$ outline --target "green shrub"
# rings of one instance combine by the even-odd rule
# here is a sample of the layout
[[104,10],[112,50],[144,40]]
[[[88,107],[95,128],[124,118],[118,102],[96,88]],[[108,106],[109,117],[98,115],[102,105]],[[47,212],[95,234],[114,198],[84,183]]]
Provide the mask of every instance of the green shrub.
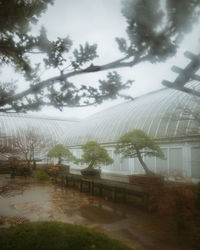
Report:
[[0,229],[0,243],[1,249],[8,250],[44,250],[90,250],[88,249],[102,250],[106,249],[113,250],[126,250],[130,249],[119,241],[111,239],[102,233],[99,233],[83,227],[59,222],[35,222],[31,223],[23,224],[18,224],[17,226],[6,229]]
[[36,173],[36,177],[37,179],[42,181],[43,180],[47,180],[49,177],[47,173],[43,171],[39,171]]

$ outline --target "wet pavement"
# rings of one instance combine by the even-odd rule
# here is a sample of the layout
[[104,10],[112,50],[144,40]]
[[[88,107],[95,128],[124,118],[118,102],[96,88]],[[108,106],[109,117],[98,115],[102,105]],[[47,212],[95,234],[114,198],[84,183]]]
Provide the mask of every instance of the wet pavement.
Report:
[[149,214],[136,209],[130,206],[110,202],[97,197],[90,196],[73,189],[67,188],[51,183],[45,183],[37,182],[31,179],[24,179],[16,178],[11,180],[9,176],[5,176],[0,176],[0,216],[6,217],[11,216],[22,217],[31,221],[60,221],[85,226],[105,233],[114,238],[116,238],[122,241],[126,244],[137,250],[152,249],[166,250],[171,249],[184,249],[177,246],[176,245],[173,238],[171,238],[171,224],[163,224],[162,220],[155,215]]

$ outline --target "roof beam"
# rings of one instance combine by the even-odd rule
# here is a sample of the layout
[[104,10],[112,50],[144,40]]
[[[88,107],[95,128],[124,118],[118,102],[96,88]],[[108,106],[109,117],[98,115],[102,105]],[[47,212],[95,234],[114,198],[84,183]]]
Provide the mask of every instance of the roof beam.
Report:
[[171,82],[166,80],[163,80],[162,83],[163,85],[169,88],[171,88],[184,92],[200,97],[200,92],[197,91],[186,87],[177,87],[174,85],[175,84]]
[[162,82],[163,85],[169,87],[169,88],[173,88],[181,91],[195,95],[200,97],[200,92],[184,87],[184,86],[190,79],[194,79],[195,80],[200,81],[200,76],[196,74],[200,67],[200,54],[198,55],[196,55],[188,51],[187,50],[184,54],[184,56],[190,59],[192,61],[183,69],[182,69],[176,66],[174,66],[170,69],[174,72],[179,74],[178,76],[173,83],[165,80],[163,81]]

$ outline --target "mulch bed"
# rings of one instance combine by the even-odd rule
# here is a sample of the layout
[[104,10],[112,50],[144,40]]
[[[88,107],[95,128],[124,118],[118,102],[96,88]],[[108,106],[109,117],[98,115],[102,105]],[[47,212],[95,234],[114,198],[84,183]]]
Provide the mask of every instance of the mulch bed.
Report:
[[1,223],[0,226],[3,225],[7,224],[14,225],[25,223],[27,223],[30,221],[27,219],[22,217],[8,216],[0,216],[0,221],[2,221],[2,225]]

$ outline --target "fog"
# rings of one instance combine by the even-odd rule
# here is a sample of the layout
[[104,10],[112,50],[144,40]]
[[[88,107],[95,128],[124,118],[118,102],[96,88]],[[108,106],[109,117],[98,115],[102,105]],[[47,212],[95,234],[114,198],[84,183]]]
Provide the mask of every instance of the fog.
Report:
[[[120,0],[56,0],[54,6],[49,6],[47,11],[42,16],[38,24],[33,29],[33,33],[36,35],[42,25],[46,28],[49,39],[55,39],[58,37],[63,37],[68,36],[72,39],[74,47],[87,41],[91,44],[98,43],[98,53],[99,57],[93,62],[98,65],[111,62],[122,57],[114,38],[119,37],[126,37],[126,22],[121,13],[121,7]],[[173,57],[164,63],[152,64],[147,62],[130,68],[117,69],[117,72],[121,74],[123,80],[135,80],[131,88],[123,92],[133,97],[138,96],[163,87],[161,83],[163,79],[173,81],[177,75],[171,71],[171,66],[176,65],[183,68],[189,62],[188,59],[184,58],[183,53],[188,50],[194,53],[199,53],[199,23],[185,38],[178,51],[177,55]],[[106,108],[125,101],[122,99],[112,101],[108,101],[99,106],[95,106],[82,108],[64,108],[62,112],[54,108],[45,107],[36,114],[64,117],[70,117],[83,118]],[[105,78],[107,72],[100,72],[93,74],[86,74],[78,77],[70,78],[70,80],[78,84],[90,84],[95,87],[99,79]],[[15,73],[9,74],[10,70],[6,69],[3,73],[4,79],[16,79]],[[20,81],[20,89],[28,88],[19,77]],[[44,79],[54,75],[53,71],[43,75]]]

